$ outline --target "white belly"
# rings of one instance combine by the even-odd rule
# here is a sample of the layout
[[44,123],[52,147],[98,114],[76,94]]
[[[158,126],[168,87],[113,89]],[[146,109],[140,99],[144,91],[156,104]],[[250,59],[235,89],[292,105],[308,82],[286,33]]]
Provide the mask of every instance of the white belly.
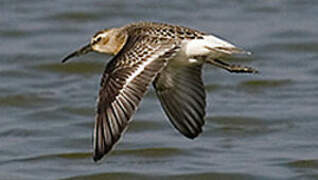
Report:
[[234,53],[246,53],[246,52],[236,47],[232,44],[226,41],[216,37],[212,35],[205,35],[203,39],[185,40],[182,43],[182,51],[188,58],[192,58],[197,56],[201,56],[218,57],[226,55],[230,55]]
[[179,51],[178,54],[168,63],[172,66],[182,66],[191,64],[196,63],[203,63],[203,61],[194,57],[187,56],[183,50]]
[[204,63],[204,59],[200,58],[196,58],[198,57],[207,56],[205,57],[212,58],[218,58],[224,56],[228,56],[234,53],[250,53],[236,47],[232,44],[226,41],[216,37],[212,35],[206,35],[203,39],[185,40],[183,41],[181,45],[181,49],[175,57],[170,64],[170,65],[174,66],[187,65],[195,63]]

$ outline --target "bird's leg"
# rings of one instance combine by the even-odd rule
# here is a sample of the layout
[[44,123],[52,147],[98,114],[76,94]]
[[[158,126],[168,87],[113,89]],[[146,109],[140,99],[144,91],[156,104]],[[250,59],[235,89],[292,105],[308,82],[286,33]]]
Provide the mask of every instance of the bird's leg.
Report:
[[209,59],[209,61],[206,61],[209,63],[216,66],[226,70],[230,72],[241,73],[257,73],[259,72],[255,69],[251,67],[237,65],[235,64],[228,64],[218,59]]

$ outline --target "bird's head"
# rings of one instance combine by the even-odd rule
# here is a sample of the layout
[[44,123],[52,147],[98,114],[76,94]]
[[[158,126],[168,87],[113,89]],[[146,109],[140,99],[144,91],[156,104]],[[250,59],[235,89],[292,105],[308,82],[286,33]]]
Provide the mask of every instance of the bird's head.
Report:
[[93,51],[106,54],[112,55],[116,55],[122,48],[125,44],[128,36],[126,33],[121,31],[122,30],[117,28],[114,28],[110,29],[106,29],[98,32],[91,38],[90,43],[83,47],[77,50],[65,57],[62,61],[63,63],[67,61],[69,59],[76,56],[80,56],[88,53]]

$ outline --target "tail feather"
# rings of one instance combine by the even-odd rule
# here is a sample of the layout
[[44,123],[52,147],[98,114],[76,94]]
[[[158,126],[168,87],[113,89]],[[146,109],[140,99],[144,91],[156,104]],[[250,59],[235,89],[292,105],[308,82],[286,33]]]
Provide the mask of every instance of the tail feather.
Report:
[[238,48],[234,46],[230,47],[218,46],[220,47],[213,47],[205,46],[205,48],[217,54],[231,55],[232,54],[241,54],[250,55],[253,54],[249,51],[246,51],[242,49]]
[[225,40],[224,40],[212,35],[207,35],[202,39],[198,39],[192,40],[187,42],[183,48],[186,55],[187,56],[191,58],[191,57],[202,56],[210,56],[214,58],[217,58],[234,54],[245,54],[250,56],[251,52],[246,51],[237,47],[231,43]]

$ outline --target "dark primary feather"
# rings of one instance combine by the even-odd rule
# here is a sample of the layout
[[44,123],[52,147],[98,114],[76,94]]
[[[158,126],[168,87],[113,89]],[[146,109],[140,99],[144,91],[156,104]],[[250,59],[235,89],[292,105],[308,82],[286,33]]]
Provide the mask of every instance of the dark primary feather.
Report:
[[136,110],[149,85],[166,64],[167,58],[171,58],[174,53],[178,50],[178,46],[170,40],[166,40],[158,42],[154,38],[147,36],[137,36],[135,37],[130,37],[124,47],[111,61],[106,68],[101,81],[101,88],[99,92],[99,96],[97,108],[97,113],[95,121],[94,137],[93,141],[94,151],[93,157],[95,161],[100,159],[111,150],[114,145],[120,138],[122,133],[126,128],[129,121]]
[[202,126],[204,125],[204,121],[206,102],[205,100],[206,96],[202,80],[201,79],[201,74],[202,64],[195,64],[187,66],[181,66],[175,67],[168,64],[166,68],[159,74],[154,83],[157,95],[165,112],[172,123],[175,127],[177,129],[185,136],[192,139],[198,136],[202,131]]

